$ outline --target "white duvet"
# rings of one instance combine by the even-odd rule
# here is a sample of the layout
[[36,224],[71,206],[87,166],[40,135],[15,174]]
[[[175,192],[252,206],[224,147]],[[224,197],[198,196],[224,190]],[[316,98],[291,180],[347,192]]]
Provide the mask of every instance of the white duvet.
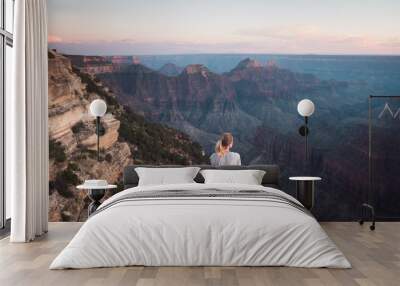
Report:
[[109,204],[121,197],[132,192],[163,190],[201,190],[207,188],[214,188],[230,190],[257,189],[276,193],[295,201],[292,197],[276,189],[250,185],[226,184],[182,184],[176,185],[137,187],[126,190],[115,195],[103,203],[100,208],[108,207],[87,220],[72,240],[51,264],[49,269],[105,267],[136,265],[155,266],[280,266],[350,268],[350,264],[313,217],[292,206],[280,203],[255,199],[211,198],[186,198],[181,200],[176,198],[165,198],[134,201],[126,201],[110,206]]

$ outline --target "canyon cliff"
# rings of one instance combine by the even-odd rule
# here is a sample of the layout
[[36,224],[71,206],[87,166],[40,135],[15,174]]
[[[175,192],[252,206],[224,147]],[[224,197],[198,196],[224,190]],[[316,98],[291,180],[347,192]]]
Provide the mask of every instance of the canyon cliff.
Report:
[[[346,82],[327,81],[321,80],[311,74],[301,74],[282,69],[273,63],[263,64],[250,59],[244,59],[232,71],[222,74],[213,73],[203,65],[188,65],[177,76],[168,76],[139,64],[130,65],[112,73],[101,73],[97,75],[100,80],[117,94],[117,99],[152,120],[158,122],[163,122],[188,134],[203,146],[207,152],[211,151],[214,143],[220,133],[229,130],[236,135],[236,147],[239,152],[246,153],[253,147],[252,138],[259,126],[266,122],[285,132],[295,131],[301,122],[295,111],[297,101],[305,97],[312,99],[318,104],[326,105],[328,100],[335,100],[338,91],[347,89]],[[250,162],[255,158],[245,157],[244,162]]]
[[[230,131],[235,135],[234,149],[242,154],[242,162],[246,164],[259,163],[259,164],[276,163],[283,167],[282,186],[289,193],[294,194],[295,186],[288,181],[287,176],[306,174],[318,174],[326,179],[320,184],[323,190],[334,188],[338,190],[335,194],[336,199],[351,202],[330,213],[323,212],[325,208],[334,209],[335,205],[329,198],[332,194],[324,191],[319,194],[321,204],[314,210],[317,216],[322,213],[321,220],[331,217],[346,217],[350,214],[354,214],[353,204],[361,199],[361,195],[366,186],[362,178],[365,174],[366,166],[362,164],[352,164],[354,158],[365,158],[364,150],[352,144],[344,145],[352,136],[350,131],[339,135],[332,141],[332,130],[337,129],[336,115],[352,113],[351,106],[339,99],[339,95],[347,94],[352,87],[347,82],[331,80],[323,80],[311,74],[297,73],[280,67],[271,61],[264,64],[248,58],[241,61],[231,71],[219,74],[211,71],[205,66],[200,64],[192,64],[187,66],[178,74],[171,76],[149,68],[139,63],[124,67],[112,73],[101,73],[97,75],[100,81],[115,92],[118,100],[155,122],[162,122],[185,132],[202,145],[206,152],[211,153],[218,135],[225,131]],[[304,123],[296,111],[297,102],[305,97],[313,100],[318,109],[311,121],[310,149],[311,161],[309,165],[304,165],[304,140],[296,131]],[[351,180],[340,165],[348,165],[347,172],[351,172],[356,180]],[[349,189],[353,190],[352,199],[345,199]],[[353,153],[348,156],[341,156],[351,148]],[[333,177],[342,179],[333,181]],[[349,98],[353,103],[357,100]]]
[[[126,143],[131,157],[136,162],[187,163],[204,161],[213,150],[214,144],[221,132],[230,131],[234,136],[234,150],[240,153],[244,164],[259,164],[278,163],[282,168],[281,184],[284,191],[294,195],[295,185],[288,180],[288,176],[303,175],[321,176],[323,180],[317,184],[317,203],[313,211],[318,219],[352,219],[359,215],[359,205],[365,200],[368,189],[368,159],[367,96],[372,90],[365,81],[359,79],[369,78],[380,91],[384,81],[378,74],[391,75],[381,63],[373,68],[378,70],[363,74],[368,68],[356,68],[360,59],[348,66],[348,60],[328,56],[322,61],[318,57],[310,70],[310,60],[314,61],[314,56],[305,56],[300,62],[304,66],[302,70],[295,64],[301,56],[288,57],[280,56],[281,61],[286,62],[286,69],[279,66],[272,58],[256,56],[262,62],[239,55],[214,55],[209,62],[206,55],[189,55],[185,64],[181,64],[179,56],[162,57],[162,64],[157,64],[157,56],[143,56],[139,58],[130,56],[55,56],[67,66],[71,65],[64,81],[62,76],[53,83],[62,87],[63,93],[57,87],[52,90],[53,94],[68,93],[71,98],[63,96],[55,96],[49,112],[54,112],[51,130],[53,151],[65,150],[69,156],[81,148],[88,154],[94,154],[95,140],[93,120],[80,119],[94,95],[104,98],[114,110],[104,119],[102,141],[106,152],[111,152],[116,140],[122,151]],[[392,129],[383,125],[381,133],[376,134],[380,150],[376,151],[374,164],[386,172],[385,176],[376,175],[373,199],[382,203],[375,206],[384,215],[395,216],[397,209],[398,194],[388,193],[398,181],[396,160],[392,158],[398,153],[395,145],[381,138],[396,138]],[[304,150],[304,138],[297,133],[304,120],[296,111],[297,103],[304,98],[311,99],[317,108],[309,121],[310,134],[309,139],[310,161],[305,165]],[[70,166],[64,162],[57,162],[59,177],[75,180],[71,173],[82,176],[74,164]],[[232,62],[232,58],[239,59],[227,68],[218,68],[218,64],[224,66],[227,60]],[[389,173],[395,178],[387,182],[382,181]],[[59,179],[50,183],[60,186]],[[388,81],[388,87],[392,87],[395,81]],[[60,152],[52,152],[60,160]],[[75,101],[80,97],[87,101]],[[154,149],[163,151],[155,153]]]
[[[119,186],[117,191],[121,190],[121,175],[124,167],[132,163],[141,164],[151,163],[164,164],[196,164],[206,162],[201,146],[190,139],[188,135],[167,126],[145,120],[142,116],[130,111],[129,107],[125,107],[116,100],[115,95],[92,75],[85,73],[73,66],[70,59],[54,51],[49,51],[49,97],[50,183],[50,204],[49,217],[51,221],[81,221],[87,218],[86,208],[89,202],[85,192],[76,190],[76,186],[86,179],[104,179]],[[101,159],[97,162],[97,138],[94,119],[89,113],[90,102],[96,98],[100,98],[106,101],[108,106],[107,114],[101,119],[100,137]]]

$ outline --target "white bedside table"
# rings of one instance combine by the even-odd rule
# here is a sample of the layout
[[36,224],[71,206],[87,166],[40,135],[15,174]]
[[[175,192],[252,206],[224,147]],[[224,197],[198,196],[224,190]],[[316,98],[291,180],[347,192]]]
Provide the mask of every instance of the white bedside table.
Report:
[[315,186],[315,182],[318,181],[323,180],[319,177],[299,176],[297,177],[289,177],[289,180],[294,181],[296,181],[296,198],[309,210],[313,209],[315,198],[314,199]]
[[100,187],[84,185],[80,185],[76,188],[81,190],[86,188],[88,195],[88,196],[91,200],[92,201],[88,207],[88,217],[93,213],[96,211],[96,210],[101,204],[100,200],[104,197],[105,193],[105,191],[109,189],[114,189],[118,187],[116,185],[98,186]]

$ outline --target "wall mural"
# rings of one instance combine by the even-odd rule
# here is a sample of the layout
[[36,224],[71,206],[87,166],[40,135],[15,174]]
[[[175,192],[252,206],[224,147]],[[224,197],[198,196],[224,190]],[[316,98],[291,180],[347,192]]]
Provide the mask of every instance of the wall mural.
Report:
[[[297,132],[303,121],[296,109],[298,101],[309,97],[317,108],[309,123],[310,174],[324,178],[318,187],[314,214],[321,220],[354,219],[368,189],[368,95],[400,95],[400,57],[389,54],[399,54],[400,46],[386,44],[392,37],[373,39],[366,43],[364,38],[349,40],[341,34],[319,30],[327,23],[321,18],[301,25],[290,20],[299,7],[286,3],[284,12],[276,1],[252,1],[234,4],[224,1],[156,1],[151,5],[145,1],[53,1],[49,2],[49,53],[50,195],[50,219],[54,221],[84,221],[87,217],[86,210],[89,202],[84,192],[77,191],[75,186],[86,179],[103,178],[120,186],[115,192],[121,191],[121,171],[129,164],[208,164],[208,158],[220,133],[230,130],[235,138],[234,150],[240,153],[244,164],[279,164],[282,169],[282,187],[287,192],[294,195],[295,185],[288,180],[288,176],[303,175],[304,139]],[[90,102],[97,98],[104,99],[108,106],[107,115],[102,118],[100,132],[101,159],[97,162],[96,149],[95,119],[89,113]],[[400,206],[384,207],[396,190],[388,187],[383,180],[377,180],[380,191],[378,217],[400,217]],[[386,161],[392,154],[397,154],[399,138],[382,132],[380,148],[375,157]],[[376,117],[392,116],[392,133],[398,133],[398,104],[381,102],[376,107]],[[374,13],[365,24],[366,30],[379,13],[365,6],[365,14]],[[314,13],[329,13],[315,3]],[[391,166],[394,175],[400,168],[394,162]],[[349,16],[349,21],[362,21]]]

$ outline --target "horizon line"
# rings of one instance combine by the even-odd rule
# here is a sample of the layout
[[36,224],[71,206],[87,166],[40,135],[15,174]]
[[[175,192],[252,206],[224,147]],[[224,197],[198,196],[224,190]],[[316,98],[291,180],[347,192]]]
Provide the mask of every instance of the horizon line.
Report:
[[91,54],[83,53],[85,54],[67,53],[63,52],[56,48],[49,48],[49,50],[55,50],[60,53],[65,55],[74,56],[104,56],[102,57],[111,56],[191,56],[214,55],[230,55],[234,56],[247,55],[262,55],[285,56],[356,56],[360,57],[364,56],[387,57],[399,57],[400,53],[398,54],[361,54],[351,53],[347,54],[343,53],[336,53],[338,54],[332,53],[272,53],[274,52],[266,53],[220,53],[216,52],[212,53],[182,53],[154,54],[124,54],[126,53],[120,54]]

